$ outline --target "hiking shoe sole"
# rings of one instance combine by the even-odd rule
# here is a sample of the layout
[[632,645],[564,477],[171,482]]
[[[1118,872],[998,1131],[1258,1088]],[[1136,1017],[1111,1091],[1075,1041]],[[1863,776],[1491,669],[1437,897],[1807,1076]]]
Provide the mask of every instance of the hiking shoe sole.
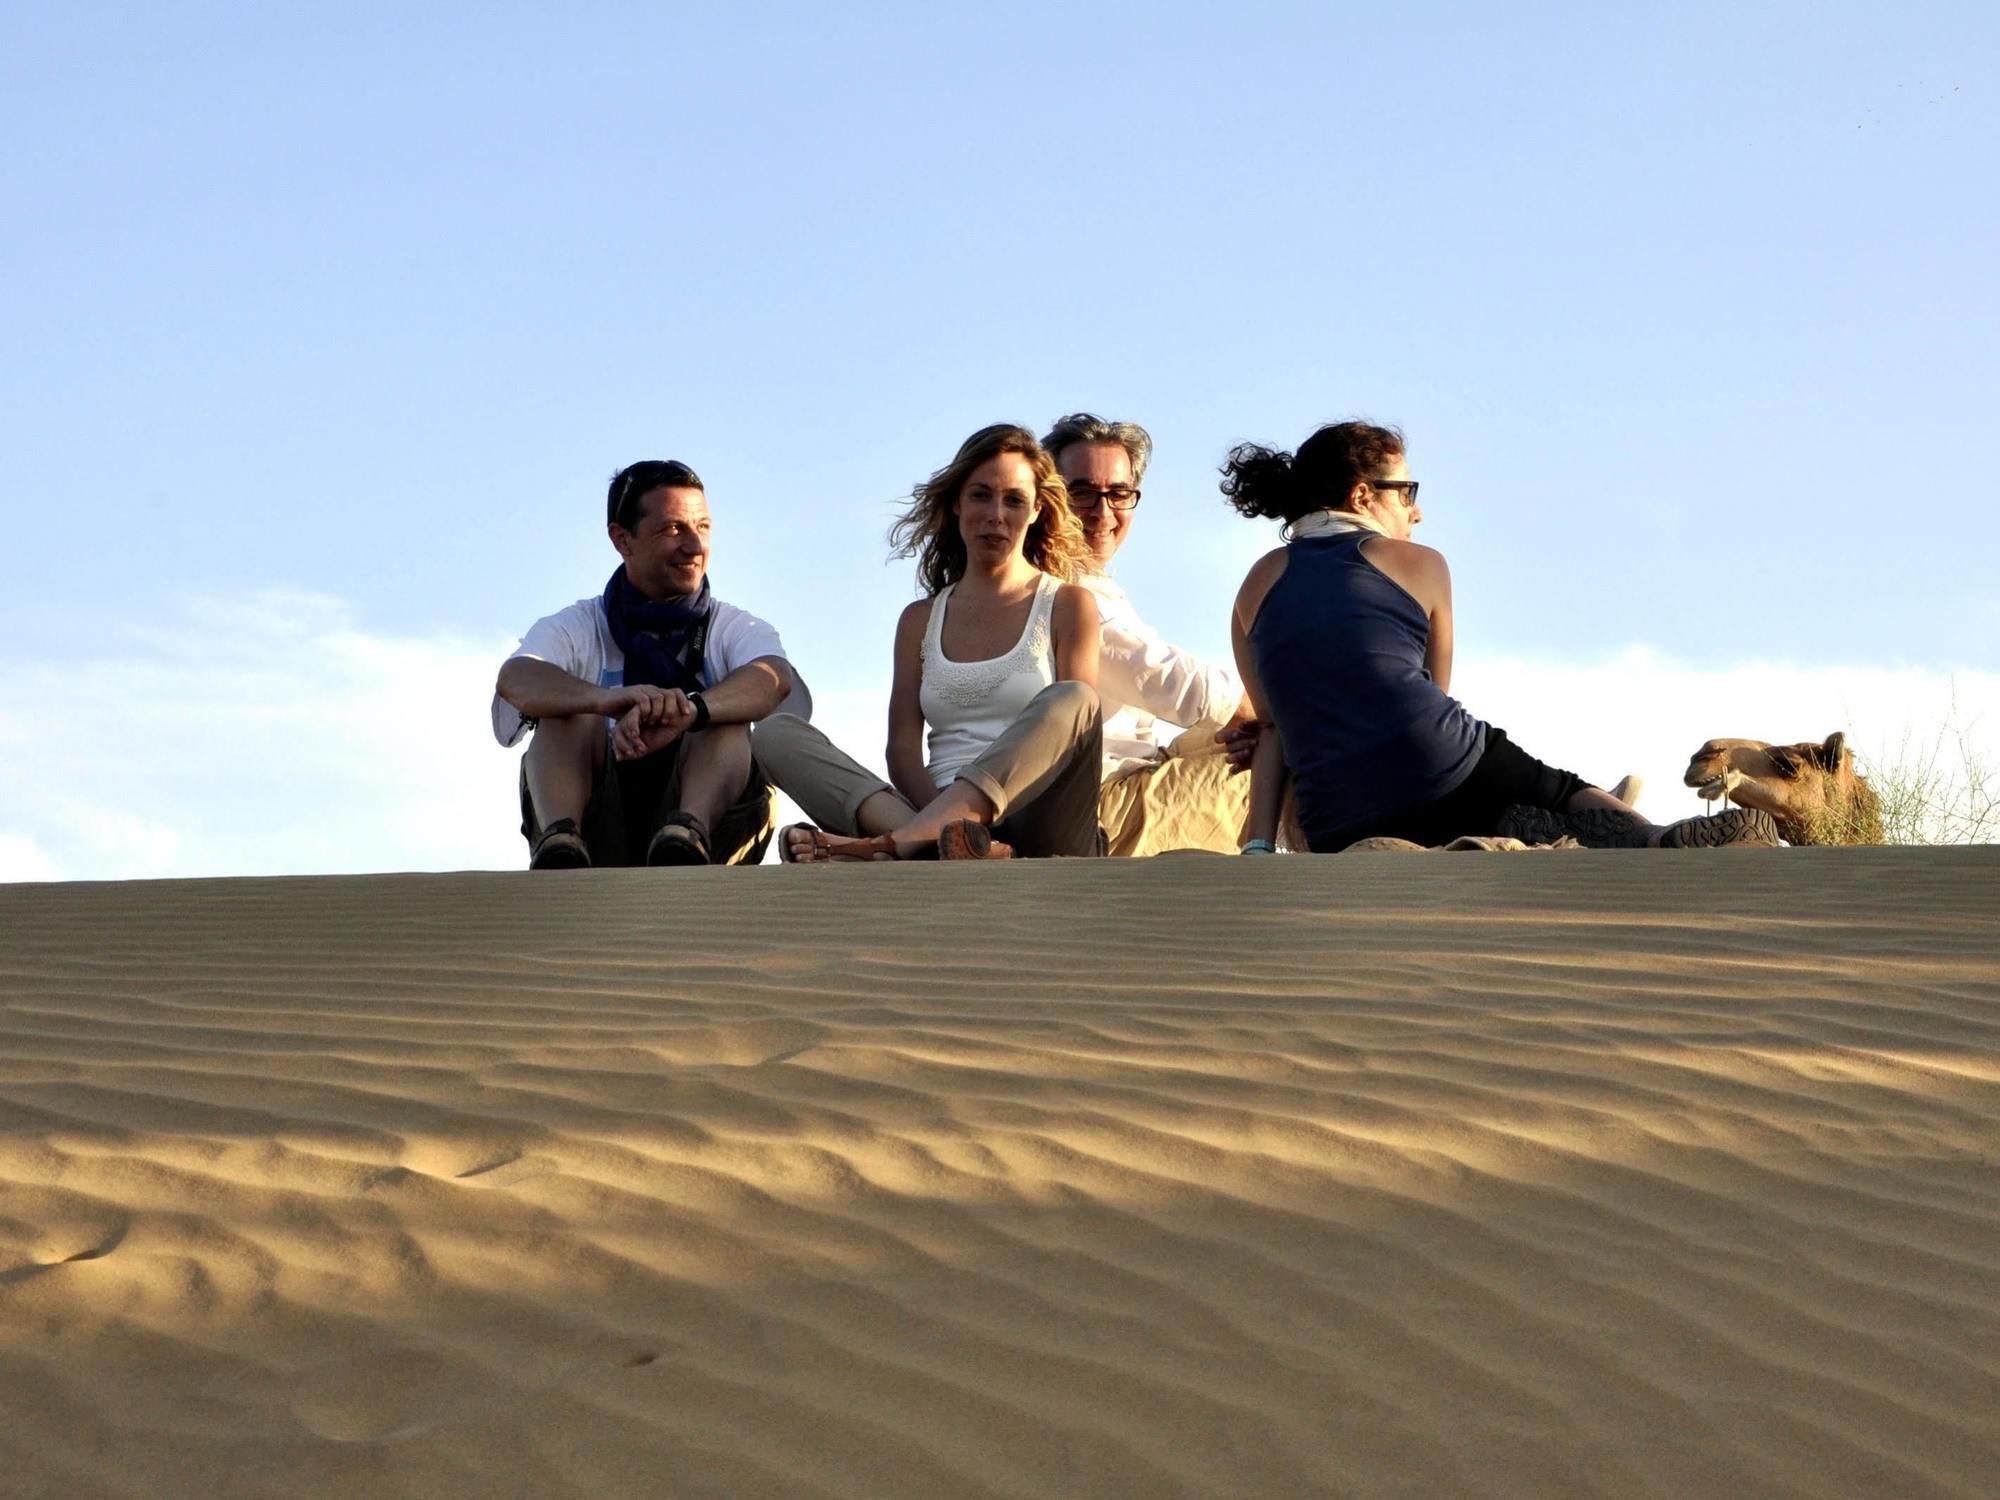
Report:
[[1734,845],[1779,845],[1780,838],[1776,823],[1770,814],[1760,809],[1733,807],[1715,814],[1691,817],[1671,825],[1662,831],[1660,848],[1710,848]]
[[1558,812],[1527,805],[1516,805],[1508,807],[1497,823],[1497,833],[1529,844],[1550,845],[1567,836],[1590,848],[1647,848],[1652,827],[1635,813],[1620,813],[1609,809],[1591,808],[1576,812]]

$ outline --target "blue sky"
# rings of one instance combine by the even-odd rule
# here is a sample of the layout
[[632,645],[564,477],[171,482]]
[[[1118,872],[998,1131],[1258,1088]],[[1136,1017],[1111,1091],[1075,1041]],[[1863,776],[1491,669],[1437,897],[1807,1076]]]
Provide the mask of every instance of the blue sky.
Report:
[[[717,591],[777,622],[814,687],[873,736],[909,568],[883,556],[895,504],[976,426],[1086,408],[1148,424],[1159,450],[1121,573],[1140,605],[1177,639],[1220,653],[1233,583],[1271,537],[1222,508],[1213,470],[1234,441],[1296,442],[1320,421],[1361,413],[1405,426],[1434,544],[1453,561],[1464,662],[1509,662],[1548,678],[1639,659],[1816,684],[1865,715],[1865,682],[1954,684],[1976,718],[2000,661],[1991,411],[2000,389],[1999,13],[1971,4],[1702,6],[1094,7],[746,7],[684,15],[643,7],[50,8],[13,14],[1,59],[0,490],[10,543],[0,557],[0,746],[43,799],[0,815],[17,874],[206,873],[219,866],[196,832],[223,787],[268,783],[270,839],[231,846],[244,870],[513,861],[504,839],[408,848],[338,812],[355,767],[393,759],[417,789],[455,757],[500,655],[535,616],[598,588],[614,560],[600,528],[605,477],[638,456],[682,457],[704,473],[718,520]],[[1687,731],[1585,775],[1661,774],[1710,733],[1815,738],[1838,724],[1723,722],[1680,677]],[[350,760],[316,766],[310,727],[259,739],[295,713],[361,720]],[[71,837],[86,806],[163,851],[137,866]],[[439,677],[391,709],[365,668],[368,643]],[[1457,683],[1475,710],[1514,729],[1499,668]],[[495,748],[469,774],[504,787],[511,770]],[[136,708],[149,724],[79,751]],[[398,820],[392,780],[365,816]]]

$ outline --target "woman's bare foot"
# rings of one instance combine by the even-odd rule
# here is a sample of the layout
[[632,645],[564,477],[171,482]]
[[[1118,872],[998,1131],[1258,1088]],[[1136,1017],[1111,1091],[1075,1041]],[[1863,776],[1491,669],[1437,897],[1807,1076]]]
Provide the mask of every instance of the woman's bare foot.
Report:
[[809,824],[793,824],[781,830],[781,861],[788,863],[853,862],[893,861],[903,857],[891,835],[886,834],[869,837],[847,837],[829,834]]

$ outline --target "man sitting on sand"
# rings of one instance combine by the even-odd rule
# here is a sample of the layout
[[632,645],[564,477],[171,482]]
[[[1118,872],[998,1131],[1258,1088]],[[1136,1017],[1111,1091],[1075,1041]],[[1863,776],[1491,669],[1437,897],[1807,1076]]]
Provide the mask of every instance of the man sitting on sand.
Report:
[[773,829],[771,788],[751,760],[749,726],[781,707],[808,719],[811,702],[771,624],[712,596],[707,574],[711,551],[711,518],[702,480],[680,461],[641,461],[613,476],[607,499],[607,532],[622,560],[602,592],[537,621],[500,669],[491,713],[496,739],[509,747],[534,728],[521,776],[522,829],[531,847],[531,869],[759,862]]
[[[1104,717],[1104,778],[1098,815],[1112,856],[1139,856],[1183,847],[1237,853],[1248,809],[1247,778],[1232,777],[1216,731],[1249,717],[1249,706],[1234,670],[1168,643],[1141,619],[1122,587],[1105,571],[1131,531],[1153,442],[1144,428],[1129,422],[1110,423],[1084,412],[1059,420],[1042,442],[1055,458],[1092,551],[1095,569],[1079,581],[1096,595],[1103,628],[1097,689]],[[1158,742],[1156,719],[1183,728],[1165,747]]]

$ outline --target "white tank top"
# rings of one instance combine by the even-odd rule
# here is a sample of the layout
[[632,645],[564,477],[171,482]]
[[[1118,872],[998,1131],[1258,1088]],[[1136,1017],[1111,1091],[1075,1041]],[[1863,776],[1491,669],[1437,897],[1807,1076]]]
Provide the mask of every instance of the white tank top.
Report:
[[934,783],[942,790],[1014,721],[1030,701],[1055,680],[1051,610],[1061,582],[1052,575],[1042,574],[1023,633],[1011,651],[1002,656],[975,662],[954,662],[945,657],[940,639],[954,585],[948,585],[934,597],[922,648],[920,706],[929,729],[927,769]]

